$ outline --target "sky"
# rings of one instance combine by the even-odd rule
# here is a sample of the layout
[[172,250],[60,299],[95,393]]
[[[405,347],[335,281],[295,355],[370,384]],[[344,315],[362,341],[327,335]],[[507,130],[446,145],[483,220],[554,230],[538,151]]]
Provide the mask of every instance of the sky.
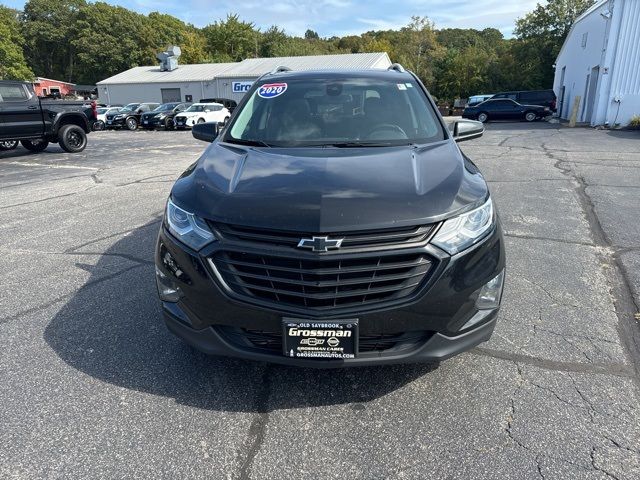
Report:
[[[408,24],[412,15],[427,16],[436,23],[436,28],[458,27],[483,29],[489,27],[497,28],[507,37],[511,36],[517,18],[532,10],[540,0],[350,0],[168,0],[162,1],[146,0],[106,0],[109,4],[119,5],[145,14],[156,11],[173,15],[200,28],[224,17],[229,13],[237,13],[241,20],[254,22],[256,26],[264,30],[275,24],[291,35],[303,35],[308,28],[317,31],[321,37],[355,35],[371,30],[396,29]],[[24,0],[0,0],[0,4],[20,9],[24,6]]]

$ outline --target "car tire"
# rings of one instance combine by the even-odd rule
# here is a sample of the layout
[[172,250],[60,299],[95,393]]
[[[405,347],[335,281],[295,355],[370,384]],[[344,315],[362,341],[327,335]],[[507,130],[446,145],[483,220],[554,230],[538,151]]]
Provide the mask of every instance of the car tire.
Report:
[[164,122],[164,126],[165,130],[169,130],[173,129],[173,120],[170,118],[166,118]]
[[95,131],[101,131],[105,130],[105,124],[103,121],[99,120],[95,122],[94,122],[92,126],[92,130]]
[[84,150],[87,144],[87,138],[86,134],[82,128],[76,125],[65,125],[59,129],[58,140],[59,144],[64,151],[70,153],[78,153]]
[[482,113],[479,113],[477,118],[479,122],[486,123],[489,119],[488,114],[484,112],[480,112]]
[[203,118],[199,118],[197,122],[198,123],[204,123],[205,121],[205,119]]
[[45,150],[48,146],[49,142],[43,139],[36,140],[23,140],[20,142],[24,148],[32,152],[41,152]]
[[0,141],[0,151],[6,151],[16,149],[19,142],[17,140],[13,141],[9,140],[10,141]]
[[126,119],[125,123],[128,130],[133,131],[137,130],[138,126],[138,122],[135,117],[130,117]]
[[533,112],[526,112],[525,115],[525,120],[528,122],[532,122],[536,120],[537,119],[537,115]]

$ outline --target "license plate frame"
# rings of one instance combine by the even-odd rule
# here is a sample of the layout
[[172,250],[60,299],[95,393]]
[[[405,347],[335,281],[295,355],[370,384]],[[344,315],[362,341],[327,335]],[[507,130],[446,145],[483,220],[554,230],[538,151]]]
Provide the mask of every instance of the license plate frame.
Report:
[[358,319],[351,319],[324,321],[283,317],[282,321],[283,355],[289,358],[319,360],[344,360],[357,358],[358,350],[359,324]]

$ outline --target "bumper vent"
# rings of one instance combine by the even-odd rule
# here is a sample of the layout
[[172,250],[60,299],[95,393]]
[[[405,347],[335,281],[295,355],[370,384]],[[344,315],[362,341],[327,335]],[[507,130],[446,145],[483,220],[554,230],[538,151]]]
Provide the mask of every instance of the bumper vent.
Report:
[[234,293],[249,300],[267,302],[278,308],[288,306],[311,310],[332,310],[357,306],[364,306],[403,299],[416,291],[426,279],[434,263],[423,253],[381,255],[353,258],[338,258],[330,256],[320,256],[316,259],[299,259],[280,256],[232,251],[218,251],[212,260],[220,276]]

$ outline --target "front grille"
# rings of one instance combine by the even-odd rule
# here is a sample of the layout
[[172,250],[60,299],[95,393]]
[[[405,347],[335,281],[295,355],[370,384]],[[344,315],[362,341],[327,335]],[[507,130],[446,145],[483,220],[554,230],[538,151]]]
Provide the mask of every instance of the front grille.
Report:
[[[411,331],[413,332],[390,333],[370,333],[365,335],[360,334],[358,338],[358,353],[377,352],[382,352],[393,349],[397,350],[402,349],[408,349],[420,345],[432,335],[432,332],[424,331]],[[263,330],[231,327],[220,327],[226,338],[236,345],[242,347],[249,347],[256,348],[271,353],[282,353],[282,331]]]
[[368,306],[380,303],[400,300],[409,296],[417,290],[425,280],[433,265],[430,257],[423,253],[412,253],[368,256],[357,258],[344,258],[332,256],[320,256],[314,259],[300,259],[281,256],[233,251],[218,251],[211,260],[224,281],[234,293],[250,300],[272,303],[277,308],[287,306],[313,310],[337,309],[358,306]]
[[[425,242],[433,230],[435,225],[399,227],[375,230],[344,232],[332,232],[328,235],[334,239],[344,239],[340,248],[341,252],[351,249],[360,249],[372,247],[378,248],[386,246],[393,246],[397,248],[406,248]],[[249,242],[262,244],[269,247],[275,246],[280,247],[296,247],[302,238],[309,238],[322,235],[317,233],[262,229],[218,223],[212,225],[223,238],[232,240]]]

